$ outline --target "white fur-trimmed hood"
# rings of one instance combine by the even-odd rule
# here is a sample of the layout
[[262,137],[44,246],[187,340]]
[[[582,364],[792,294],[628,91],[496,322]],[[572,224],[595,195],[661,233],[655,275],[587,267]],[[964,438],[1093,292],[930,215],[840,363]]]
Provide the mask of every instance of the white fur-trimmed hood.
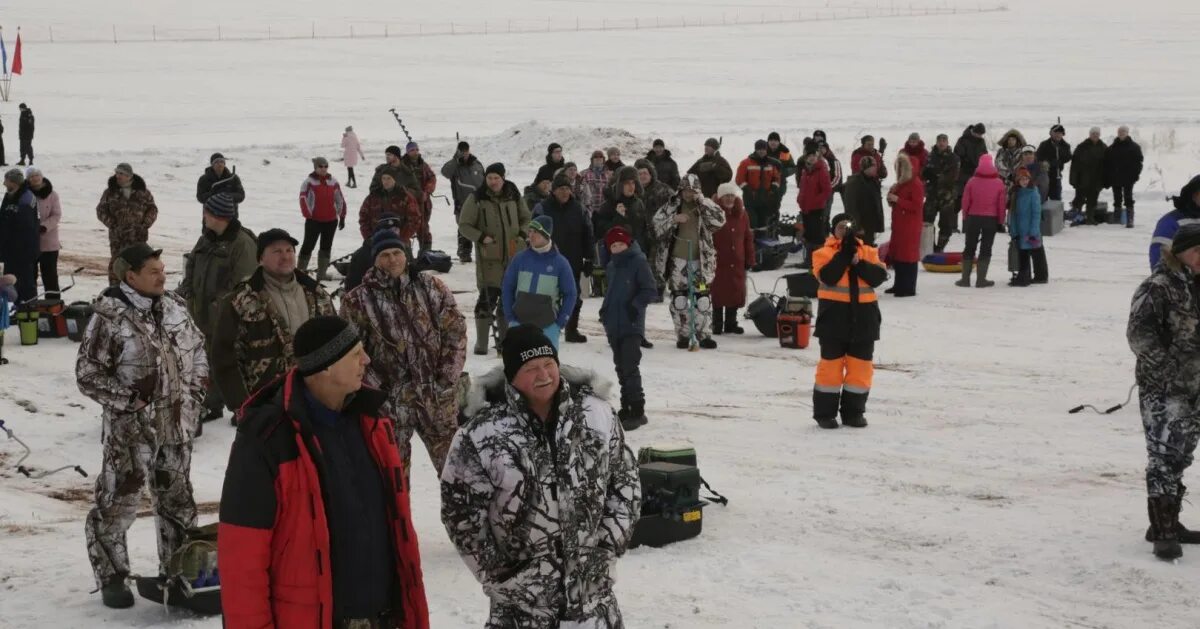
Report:
[[[479,376],[473,376],[466,404],[463,409],[463,415],[468,418],[473,417],[493,403],[505,400],[504,388],[507,383],[502,364]],[[595,396],[607,402],[612,392],[613,385],[611,381],[601,376],[591,369],[560,364],[560,376],[571,386],[587,385],[591,387]]]

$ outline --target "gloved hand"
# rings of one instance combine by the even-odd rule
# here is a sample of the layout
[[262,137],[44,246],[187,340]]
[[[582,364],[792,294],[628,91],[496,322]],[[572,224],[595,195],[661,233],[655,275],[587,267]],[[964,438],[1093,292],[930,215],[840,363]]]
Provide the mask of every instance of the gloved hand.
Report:
[[42,225],[40,226],[39,227],[39,233],[44,234],[48,232],[48,228],[46,226]]
[[852,231],[848,231],[843,238],[839,253],[839,254],[848,259],[850,259],[857,255],[858,243],[859,245],[858,239]]
[[339,219],[338,227],[339,231],[344,229],[346,224],[345,221],[345,217],[343,217]]
[[879,145],[879,151],[881,155],[886,151],[887,146],[887,142],[885,138],[880,138]]

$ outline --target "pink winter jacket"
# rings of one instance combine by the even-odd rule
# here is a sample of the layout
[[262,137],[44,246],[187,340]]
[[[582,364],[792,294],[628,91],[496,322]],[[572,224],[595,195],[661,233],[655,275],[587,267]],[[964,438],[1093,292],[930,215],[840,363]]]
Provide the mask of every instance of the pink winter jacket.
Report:
[[1004,183],[999,177],[991,155],[985,155],[980,157],[974,176],[969,180],[964,189],[962,200],[962,208],[963,216],[982,216],[993,217],[1002,225],[1005,221],[1007,202],[1007,196]]
[[62,215],[61,203],[57,191],[53,190],[52,185],[48,179],[44,179],[44,185],[40,191],[32,191],[36,199],[40,224],[44,230],[40,236],[40,252],[52,252],[61,250],[59,234],[59,225]]
[[360,158],[365,159],[365,156],[362,151],[360,142],[355,132],[352,131],[344,133],[341,144],[345,166],[348,168],[355,168]]

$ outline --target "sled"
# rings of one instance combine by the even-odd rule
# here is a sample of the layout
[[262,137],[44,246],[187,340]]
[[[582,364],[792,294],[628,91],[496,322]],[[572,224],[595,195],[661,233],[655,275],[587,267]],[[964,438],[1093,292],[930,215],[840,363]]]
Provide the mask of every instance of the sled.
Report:
[[961,273],[962,269],[962,252],[944,252],[942,253],[933,253],[926,256],[922,259],[922,266],[926,271],[936,273]]
[[184,589],[179,583],[172,583],[170,587],[164,588],[163,581],[156,577],[136,577],[136,589],[141,597],[154,603],[187,610],[202,615],[218,615],[222,613],[221,592],[220,585],[198,588],[190,588]]

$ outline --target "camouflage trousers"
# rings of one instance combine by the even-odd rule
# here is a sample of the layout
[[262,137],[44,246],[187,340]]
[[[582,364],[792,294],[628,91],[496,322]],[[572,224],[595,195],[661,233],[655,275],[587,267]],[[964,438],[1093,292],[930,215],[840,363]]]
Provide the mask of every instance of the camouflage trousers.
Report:
[[[415,432],[423,442],[439,477],[445,464],[451,443],[458,427],[457,417],[458,409],[456,390],[433,396],[436,398],[422,403],[402,403],[391,409],[385,409],[385,415],[393,420],[399,443],[401,457],[406,475],[411,471],[412,439]],[[430,410],[426,410],[427,404]]]
[[490,608],[490,616],[483,629],[624,629],[622,616],[614,594],[610,590],[586,617],[577,619],[560,619],[553,617],[532,615],[519,608],[492,600]]
[[928,224],[937,223],[939,231],[937,241],[939,249],[944,248],[953,234],[958,228],[958,214],[959,210],[958,199],[954,189],[932,189],[926,198],[924,209],[924,222]]
[[1147,491],[1149,497],[1168,496],[1180,498],[1183,473],[1192,464],[1194,451],[1200,438],[1200,413],[1192,402],[1186,399],[1175,400],[1152,393],[1138,395],[1145,434],[1148,459],[1146,474]]
[[169,559],[184,538],[185,531],[196,524],[197,514],[190,477],[192,444],[156,445],[144,442],[129,443],[110,439],[105,444],[102,468],[95,485],[95,506],[88,514],[85,527],[88,554],[98,583],[102,585],[116,577],[129,576],[130,568],[125,534],[135,520],[141,503],[142,487],[148,485],[156,518],[159,562],[158,571],[164,573]]
[[712,304],[708,288],[700,277],[700,261],[694,260],[690,263],[693,287],[693,291],[689,293],[688,276],[689,261],[681,258],[675,258],[671,264],[671,273],[668,279],[671,299],[669,307],[675,327],[677,338],[690,338],[694,326],[696,340],[702,340],[711,336]]

